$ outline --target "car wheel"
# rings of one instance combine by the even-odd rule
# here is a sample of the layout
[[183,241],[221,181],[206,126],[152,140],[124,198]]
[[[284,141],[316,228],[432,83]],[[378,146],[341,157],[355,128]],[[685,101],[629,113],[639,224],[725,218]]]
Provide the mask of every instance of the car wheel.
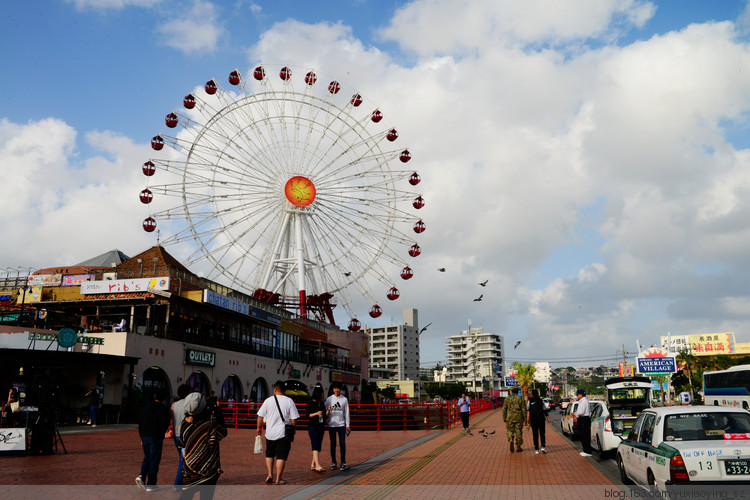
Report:
[[650,491],[657,491],[657,489],[654,476],[652,471],[649,469],[647,473],[647,482]]
[[624,484],[632,484],[632,482],[628,477],[625,470],[624,465],[622,458],[622,457],[619,453],[617,456],[617,464],[620,475],[621,482]]
[[749,410],[748,404],[745,400],[742,404],[743,409],[748,410]]
[[566,433],[563,425],[561,421],[561,433],[562,433],[564,437],[565,436],[567,435]]
[[596,437],[597,449],[600,459],[603,458],[604,453],[602,448],[600,440],[598,435],[598,433]]

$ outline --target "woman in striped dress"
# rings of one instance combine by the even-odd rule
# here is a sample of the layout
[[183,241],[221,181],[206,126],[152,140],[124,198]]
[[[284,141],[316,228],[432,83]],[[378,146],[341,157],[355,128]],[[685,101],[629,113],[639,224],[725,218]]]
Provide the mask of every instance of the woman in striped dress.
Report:
[[185,411],[187,415],[182,423],[180,431],[180,441],[184,448],[183,483],[183,493],[180,499],[192,498],[195,492],[195,486],[201,486],[201,500],[213,498],[214,488],[222,471],[220,463],[219,441],[228,435],[221,410],[218,406],[212,410],[206,407],[205,397],[200,393],[195,392],[188,395],[185,401]]

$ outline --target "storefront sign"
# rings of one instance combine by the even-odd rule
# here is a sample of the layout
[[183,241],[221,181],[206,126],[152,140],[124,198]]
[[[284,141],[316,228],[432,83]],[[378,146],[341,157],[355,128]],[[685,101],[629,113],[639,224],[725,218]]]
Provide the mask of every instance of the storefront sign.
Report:
[[256,308],[250,307],[249,314],[250,316],[265,322],[278,326],[282,325],[281,317],[269,312]]
[[215,360],[216,354],[213,352],[203,351],[191,349],[185,349],[185,364],[191,365],[195,365],[213,367],[215,366]]
[[149,288],[162,291],[169,291],[170,285],[170,278],[166,277],[154,278],[133,279],[113,280],[89,281],[81,283],[81,295],[96,294],[121,293],[131,293],[146,292]]
[[331,371],[329,375],[330,377],[330,382],[343,382],[344,378],[342,372]]
[[63,277],[61,286],[79,286],[84,282],[92,280],[94,277],[93,275],[85,274],[78,275],[68,275]]
[[105,338],[85,336],[77,336],[75,330],[69,329],[63,329],[56,333],[51,333],[29,332],[28,337],[30,341],[42,341],[57,342],[60,347],[65,348],[73,347],[76,343],[81,344],[104,345]]
[[29,276],[27,282],[28,286],[60,286],[62,279],[62,274],[47,274],[45,275],[35,275]]
[[517,387],[520,385],[516,377],[505,377],[505,386],[510,387]]
[[243,314],[248,315],[249,313],[249,304],[217,293],[208,289],[204,289],[204,302],[211,304]]
[[691,354],[695,356],[710,356],[722,354],[727,355],[734,354],[735,350],[734,346],[735,344],[734,333],[728,332],[723,333],[688,335],[691,350]]
[[351,374],[345,373],[344,376],[344,383],[349,384],[359,384],[360,382],[360,375],[356,374]]

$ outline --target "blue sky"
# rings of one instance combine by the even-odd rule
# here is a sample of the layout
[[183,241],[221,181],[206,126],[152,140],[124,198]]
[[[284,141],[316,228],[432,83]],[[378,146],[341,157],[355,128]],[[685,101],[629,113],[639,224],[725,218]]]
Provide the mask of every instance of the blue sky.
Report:
[[[422,362],[444,359],[444,337],[464,330],[468,321],[523,345],[510,354],[521,360],[556,358],[608,360],[620,349],[659,335],[735,331],[738,341],[750,341],[750,231],[748,122],[750,104],[750,52],[746,1],[580,1],[488,2],[478,1],[232,2],[148,0],[63,0],[8,3],[0,19],[4,91],[0,99],[0,167],[6,180],[0,228],[7,236],[0,245],[0,267],[68,265],[116,247],[132,255],[154,244],[154,238],[139,229],[143,211],[136,198],[144,182],[139,173],[151,136],[163,130],[163,115],[181,106],[182,97],[213,77],[223,80],[236,67],[246,75],[259,61],[268,67],[311,67],[367,94],[397,123],[423,179],[427,231],[419,238],[424,251],[399,302],[381,302],[387,312],[376,323],[366,315],[371,303],[352,293],[359,319],[369,325],[401,321],[401,308],[418,307],[421,324],[433,323],[422,338]],[[476,283],[490,279],[484,290]]]

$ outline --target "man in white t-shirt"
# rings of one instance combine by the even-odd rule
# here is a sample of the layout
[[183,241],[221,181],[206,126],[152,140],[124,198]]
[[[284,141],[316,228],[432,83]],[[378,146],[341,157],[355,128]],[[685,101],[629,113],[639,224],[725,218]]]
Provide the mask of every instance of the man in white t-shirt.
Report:
[[270,484],[274,482],[273,470],[274,460],[276,465],[276,471],[275,484],[286,484],[282,477],[285,466],[291,447],[291,442],[285,436],[285,424],[289,423],[295,426],[299,415],[294,401],[283,394],[283,384],[280,380],[274,384],[274,394],[265,400],[258,411],[257,430],[258,435],[262,434],[264,420],[266,427],[266,460],[267,474],[266,483]]

